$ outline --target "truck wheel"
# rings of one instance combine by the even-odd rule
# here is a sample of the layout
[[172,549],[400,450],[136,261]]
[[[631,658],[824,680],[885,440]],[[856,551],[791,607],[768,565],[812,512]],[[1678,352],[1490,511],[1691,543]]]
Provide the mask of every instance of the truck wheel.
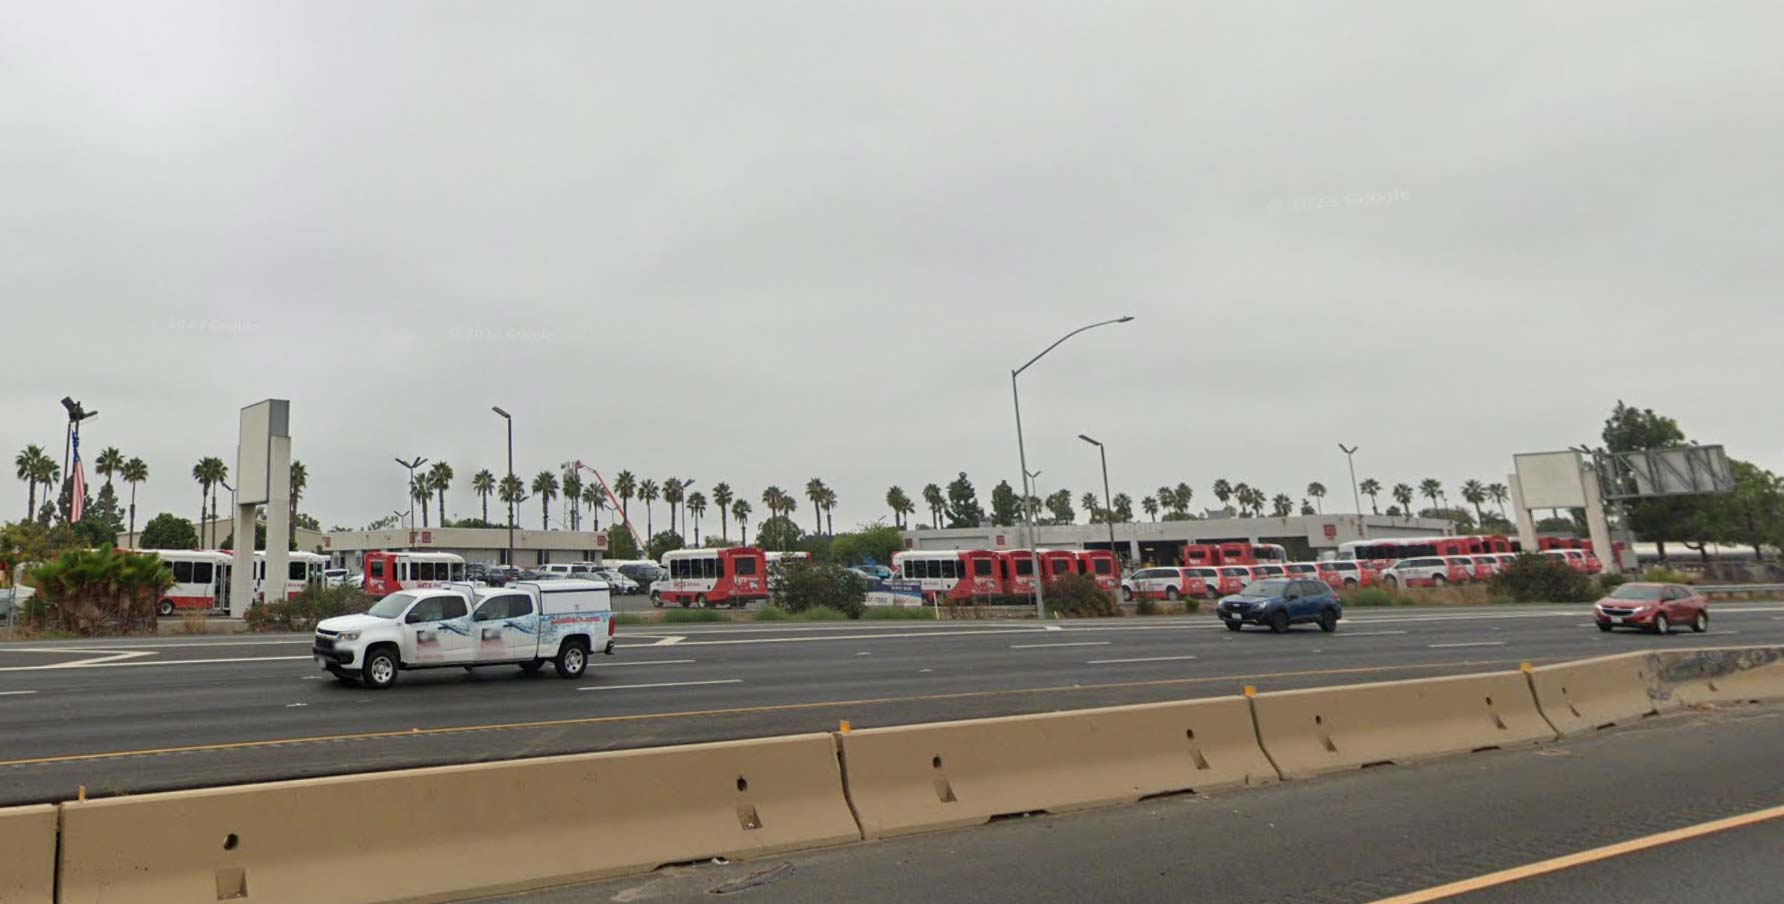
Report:
[[158,612],[160,616],[165,617],[172,616],[175,611],[174,603],[169,599],[163,599],[158,606]]
[[387,689],[395,683],[398,670],[398,663],[395,653],[387,648],[379,648],[368,654],[361,672],[361,681],[368,689],[379,690]]
[[708,607],[707,599],[704,594],[697,594],[694,598],[693,604],[695,608],[704,609]]
[[530,661],[519,664],[520,669],[525,673],[530,675],[537,674],[544,666],[545,660],[539,659],[535,659]]
[[582,676],[587,666],[587,652],[583,641],[575,640],[567,643],[554,662],[555,670],[559,677],[567,679],[574,679]]
[[654,591],[650,593],[650,600],[653,606],[657,608],[663,608],[664,603],[661,597],[657,592]]

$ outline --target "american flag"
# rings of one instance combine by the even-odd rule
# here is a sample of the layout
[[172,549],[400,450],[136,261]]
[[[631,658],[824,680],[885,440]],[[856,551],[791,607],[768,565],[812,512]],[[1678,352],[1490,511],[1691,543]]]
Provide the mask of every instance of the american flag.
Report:
[[82,518],[84,507],[84,499],[86,488],[80,456],[78,433],[73,438],[72,479],[70,509],[70,522],[78,522]]

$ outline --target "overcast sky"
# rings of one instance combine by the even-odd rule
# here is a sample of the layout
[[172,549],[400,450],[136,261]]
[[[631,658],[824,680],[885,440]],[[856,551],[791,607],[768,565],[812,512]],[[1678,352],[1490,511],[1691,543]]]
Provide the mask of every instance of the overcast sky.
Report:
[[[0,3],[0,298],[5,306],[0,444],[60,448],[65,393],[103,412],[85,431],[89,459],[110,444],[149,462],[138,523],[160,510],[191,514],[199,456],[233,458],[238,408],[268,396],[291,399],[294,450],[311,474],[304,508],[327,524],[360,525],[405,504],[397,455],[449,460],[459,474],[448,514],[475,514],[470,474],[505,466],[500,404],[516,415],[517,470],[525,476],[577,456],[606,472],[729,482],[755,504],[769,483],[797,494],[816,475],[839,492],[838,529],[884,514],[884,491],[970,474],[982,495],[1017,472],[1008,372],[1070,328],[1123,313],[1138,319],[1073,338],[1021,378],[1029,459],[1044,491],[1101,489],[1096,454],[1076,434],[1104,439],[1116,493],[1189,481],[1201,505],[1220,476],[1296,497],[1318,479],[1349,507],[1340,441],[1361,445],[1357,475],[1392,482],[1502,480],[1513,454],[1592,440],[1618,397],[1677,416],[1692,436],[1774,469],[1784,464],[1784,428],[1769,393],[1784,380],[1780,307],[1784,71],[1776,56],[1784,14],[1772,3],[1104,3],[384,2]],[[3,517],[23,512],[25,487],[17,482]]]

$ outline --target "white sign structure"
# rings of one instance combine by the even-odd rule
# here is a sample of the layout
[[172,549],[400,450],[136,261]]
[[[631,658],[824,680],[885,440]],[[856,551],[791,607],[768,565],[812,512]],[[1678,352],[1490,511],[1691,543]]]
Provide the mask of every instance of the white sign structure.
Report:
[[[289,566],[291,446],[289,432],[289,400],[270,399],[241,409],[238,445],[233,539],[235,546],[229,593],[229,610],[231,617],[242,617],[262,591],[262,586],[274,589],[277,594],[268,602],[283,598]],[[256,582],[254,566],[256,511],[261,506],[265,506],[267,527],[264,578]]]
[[1596,469],[1586,461],[1582,453],[1571,451],[1514,454],[1514,472],[1509,478],[1521,548],[1529,552],[1539,548],[1532,511],[1544,509],[1584,509],[1592,545],[1607,573],[1619,573],[1620,564],[1612,553],[1613,547],[1601,497]]

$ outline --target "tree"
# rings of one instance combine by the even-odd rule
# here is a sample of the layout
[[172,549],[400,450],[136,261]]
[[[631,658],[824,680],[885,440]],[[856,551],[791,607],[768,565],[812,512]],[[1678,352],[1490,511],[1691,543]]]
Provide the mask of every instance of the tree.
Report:
[[116,546],[116,535],[124,529],[123,518],[112,483],[106,482],[101,485],[93,504],[84,506],[82,518],[72,525],[76,539],[80,544],[89,548],[112,547]]
[[1399,505],[1400,512],[1410,515],[1414,494],[1413,488],[1409,485],[1404,483],[1398,483],[1392,488],[1391,496]]
[[1465,509],[1457,507],[1437,507],[1419,510],[1419,517],[1424,518],[1450,521],[1457,534],[1472,534],[1477,532],[1477,525],[1472,515]]
[[834,538],[835,533],[833,519],[834,509],[838,501],[838,496],[833,488],[826,487],[821,498],[821,502],[825,515],[827,533]]
[[[1676,421],[1648,409],[1634,408],[1619,400],[1603,427],[1601,437],[1608,451],[1618,453],[1649,450],[1683,445],[1687,438]],[[1665,542],[1688,529],[1700,529],[1707,523],[1697,510],[1703,499],[1682,497],[1674,498],[1631,500],[1624,505],[1628,524],[1640,538],[1655,542],[1660,560],[1666,561]]]
[[16,476],[20,480],[28,483],[28,503],[24,520],[30,521],[37,508],[36,488],[44,481],[42,476],[53,462],[48,457],[41,446],[29,444],[15,456]]
[[129,507],[129,533],[132,539],[132,544],[136,545],[135,529],[136,511],[136,495],[138,486],[147,480],[149,475],[149,470],[145,462],[137,457],[132,457],[124,465],[121,470],[121,478],[130,485],[131,491]]
[[591,481],[582,489],[581,496],[582,502],[587,506],[592,518],[592,530],[597,532],[601,530],[600,519],[600,512],[608,506],[606,495],[599,483]]
[[1371,498],[1372,513],[1377,515],[1381,514],[1378,503],[1378,495],[1383,489],[1382,484],[1374,478],[1367,478],[1360,482],[1358,487],[1361,493]]
[[511,529],[517,526],[517,506],[528,498],[525,493],[525,486],[518,476],[510,474],[501,478],[499,484],[498,497],[507,507],[507,526]]
[[1319,513],[1316,509],[1314,505],[1304,498],[1300,504],[1300,514],[1304,516],[1311,516]]
[[1472,505],[1475,511],[1475,523],[1481,523],[1484,519],[1480,506],[1487,500],[1488,495],[1485,485],[1475,479],[1468,479],[1462,486],[1461,494],[1464,501]]
[[[422,518],[421,526],[426,529],[430,524],[428,507],[434,497],[429,483],[428,476],[424,473],[414,477],[410,485],[410,498],[419,508]],[[411,522],[411,527],[415,526]]]
[[945,498],[941,489],[936,483],[930,483],[925,486],[922,492],[923,497],[932,512],[931,518],[933,527],[940,528],[942,523],[942,516],[946,508]]
[[860,618],[865,610],[866,581],[858,574],[836,564],[811,561],[796,561],[782,564],[775,594],[774,606],[785,611],[802,612],[817,609],[832,609],[853,618]]
[[198,535],[192,524],[169,513],[159,513],[146,524],[140,540],[140,549],[199,549],[200,541]]
[[707,508],[707,499],[704,494],[697,490],[687,496],[686,506],[693,519],[693,531],[694,543],[697,547],[700,543],[699,522]]
[[1231,487],[1231,496],[1240,514],[1244,515],[1249,513],[1252,494],[1252,488],[1246,482],[1238,482]]
[[647,555],[652,561],[660,561],[665,553],[684,548],[685,544],[681,535],[671,529],[656,534],[651,537],[648,544]]
[[[301,461],[293,460],[290,466],[288,486],[289,490],[290,522],[294,525],[299,522],[299,505],[307,486],[307,468]],[[441,515],[441,520],[444,525],[444,512],[442,506]]]
[[[654,535],[654,526],[652,520],[652,504],[658,498],[660,491],[656,482],[651,479],[645,479],[638,483],[636,491],[637,497],[645,505],[647,518],[647,536]],[[624,504],[624,497],[622,497],[622,509]]]
[[1047,497],[1044,504],[1052,516],[1054,524],[1069,524],[1074,523],[1076,514],[1072,506],[1071,492],[1067,489],[1060,489]]
[[1147,496],[1141,500],[1141,509],[1148,514],[1151,521],[1156,522],[1160,507],[1158,499],[1152,496]]
[[117,632],[155,632],[155,607],[162,594],[175,583],[171,565],[154,556],[122,552],[108,546],[95,550],[77,549],[64,552],[54,560],[38,565],[31,576],[45,598],[45,614],[50,627],[86,636]]
[[739,522],[742,545],[748,545],[747,525],[751,510],[751,505],[747,500],[739,498],[732,503],[730,514]]
[[721,539],[728,540],[729,509],[735,498],[735,493],[728,483],[722,481],[712,486],[712,501],[721,518]]
[[1500,520],[1509,523],[1510,520],[1505,511],[1505,504],[1509,497],[1509,490],[1505,484],[1495,482],[1485,487],[1487,495],[1499,506]]
[[483,521],[488,521],[488,498],[495,491],[496,481],[492,472],[487,469],[481,469],[472,477],[472,489],[480,500]]
[[1161,485],[1156,492],[1156,497],[1159,501],[1161,507],[1167,510],[1175,510],[1177,505],[1177,493],[1175,489],[1168,485]]
[[957,478],[948,485],[947,490],[949,527],[963,528],[981,526],[987,518],[977,498],[975,488],[964,471],[958,473]]
[[1103,523],[1104,513],[1095,494],[1090,492],[1085,492],[1080,499],[1081,506],[1086,510],[1089,516],[1089,524]]
[[607,556],[617,560],[628,560],[642,558],[642,552],[631,530],[627,529],[617,529],[610,532]]
[[613,492],[620,502],[622,519],[629,524],[629,502],[639,489],[637,478],[628,470],[622,470],[616,476],[613,486]]
[[1318,512],[1323,514],[1323,499],[1327,494],[1327,489],[1323,483],[1315,481],[1309,483],[1307,489],[1307,495],[1313,499],[1316,508]]
[[668,478],[662,481],[661,490],[661,497],[669,508],[669,523],[671,532],[675,531],[678,521],[678,508],[685,496],[686,487],[680,478]]
[[94,461],[94,472],[103,476],[105,485],[111,486],[113,475],[121,471],[125,461],[124,457],[120,450],[115,447],[106,447]]
[[805,487],[805,495],[813,504],[817,519],[814,532],[819,534],[823,533],[824,527],[822,516],[822,501],[826,487],[822,480],[814,477],[808,481]]
[[542,470],[534,477],[530,487],[532,494],[541,499],[542,523],[542,530],[549,530],[549,505],[552,499],[558,497],[560,486],[557,476],[549,470]]
[[569,508],[569,526],[572,531],[580,529],[580,512],[583,484],[579,474],[573,463],[565,472],[560,480],[564,499]]
[[198,517],[193,523],[198,526],[201,544],[204,540],[204,529],[206,508],[209,500],[211,475],[208,466],[209,458],[202,458],[194,464],[192,471],[192,478],[201,486],[201,499]]
[[1193,497],[1193,489],[1185,482],[1180,482],[1174,489],[1172,496],[1171,506],[1174,512],[1181,516],[1187,516]]
[[888,489],[885,499],[887,505],[894,515],[894,526],[901,528],[905,527],[904,516],[907,511],[913,507],[911,501],[902,488],[894,484]]
[[1434,478],[1426,478],[1419,483],[1419,494],[1425,497],[1435,506],[1443,494],[1441,482]]
[[763,521],[758,527],[757,546],[764,549],[779,550],[790,550],[797,546],[801,537],[801,531],[795,522],[785,514],[775,514]]
[[[1224,508],[1234,494],[1234,489],[1231,483],[1225,478],[1220,478],[1215,481],[1213,485],[1213,493]],[[1161,495],[1161,502],[1164,500]]]
[[870,563],[877,564],[889,563],[893,554],[903,550],[902,537],[898,529],[880,522],[860,526],[856,531],[838,535],[833,539],[829,549],[831,560],[841,565],[850,566]]
[[1277,493],[1271,501],[1273,512],[1277,517],[1286,517],[1294,513],[1294,500],[1286,494]]
[[1134,519],[1133,500],[1127,493],[1119,493],[1114,496],[1112,502],[1114,523],[1131,523]]

